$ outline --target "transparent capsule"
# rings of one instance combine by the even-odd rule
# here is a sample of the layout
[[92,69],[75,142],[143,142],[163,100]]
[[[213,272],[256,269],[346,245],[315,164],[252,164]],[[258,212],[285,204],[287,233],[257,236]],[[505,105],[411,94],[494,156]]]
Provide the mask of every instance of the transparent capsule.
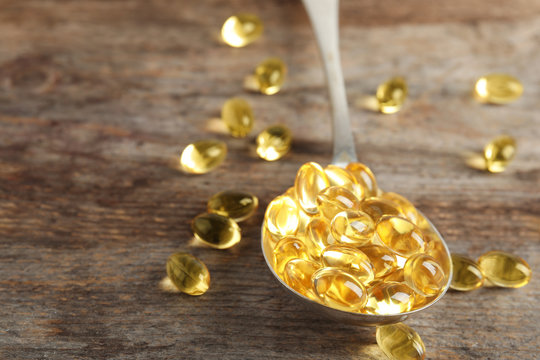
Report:
[[317,202],[319,213],[329,221],[330,221],[340,212],[359,208],[360,202],[356,196],[353,193],[346,189],[338,186],[331,186],[321,191],[317,198]]
[[385,325],[377,327],[376,336],[377,344],[390,360],[421,360],[425,359],[426,350],[423,342],[419,335],[410,327],[402,323],[396,323],[398,324]]
[[463,255],[453,253],[451,256],[453,268],[452,280],[449,288],[460,291],[471,291],[480,288],[483,284],[484,278],[479,266],[475,261]]
[[305,239],[304,240],[308,250],[310,257],[315,260],[319,260],[324,249],[329,246],[336,243],[336,242],[330,231],[330,225],[327,221],[323,219],[318,217],[314,217],[307,226],[306,231]]
[[402,196],[396,193],[390,192],[384,192],[380,197],[384,199],[388,200],[397,205],[397,209],[409,220],[414,224],[418,224],[419,220],[419,215],[417,210],[412,203]]
[[203,174],[212,170],[221,164],[225,158],[227,153],[227,147],[224,142],[216,140],[201,140],[186,146],[182,152],[180,159],[180,168],[187,173],[196,174]]
[[365,200],[361,203],[360,210],[366,213],[371,217],[374,222],[378,222],[382,217],[386,215],[393,216],[400,216],[401,214],[399,210],[397,209],[397,205],[388,200],[376,197],[372,197]]
[[404,276],[406,284],[421,295],[429,297],[437,295],[442,291],[445,285],[445,279],[446,277],[443,270],[436,260],[430,256],[425,254],[415,254],[410,257],[405,264],[404,269]]
[[258,135],[256,140],[257,146],[256,151],[260,158],[269,161],[275,161],[287,154],[291,147],[292,137],[291,131],[285,125],[274,125],[267,128]]
[[531,269],[525,260],[515,255],[501,251],[489,251],[481,256],[477,262],[484,276],[492,284],[499,287],[516,288],[522,287],[529,283],[531,276]]
[[315,295],[312,283],[312,276],[320,267],[320,265],[312,261],[303,259],[293,259],[286,263],[283,273],[283,280],[292,288],[297,292],[311,299],[315,300],[320,299]]
[[221,117],[232,136],[241,138],[246,136],[252,129],[254,121],[254,117],[252,109],[248,102],[241,98],[235,97],[226,101],[223,106],[221,112]]
[[369,257],[360,250],[350,246],[342,245],[331,245],[324,250],[321,257],[323,262],[326,267],[338,268],[352,274],[359,281],[363,284],[369,284],[374,278],[374,271]]
[[385,246],[374,245],[370,245],[359,248],[369,258],[374,270],[374,278],[380,278],[392,272],[397,269],[397,263],[396,256],[390,249]]
[[265,60],[256,67],[254,75],[257,89],[262,93],[268,95],[276,94],[281,88],[286,76],[287,68],[285,64],[281,59],[274,57]]
[[227,249],[237,244],[241,239],[241,231],[237,223],[233,220],[227,217],[221,215],[210,213],[197,215],[191,225],[192,230],[196,238],[200,240],[209,246],[219,249]]
[[288,236],[283,238],[277,243],[273,252],[274,256],[274,260],[275,268],[277,273],[282,273],[286,264],[289,260],[297,258],[302,259],[308,260],[307,250],[303,242],[298,237]]
[[375,231],[378,240],[379,240],[399,255],[406,256],[412,255],[423,251],[425,247],[425,243],[424,236],[419,228],[410,221],[398,216],[384,216],[377,224]]
[[258,206],[258,198],[251,194],[245,192],[232,190],[215,193],[209,200],[207,204],[208,213],[214,213],[231,218],[237,222],[243,221],[253,215]]
[[385,114],[391,114],[395,113],[400,110],[407,96],[408,92],[408,88],[405,80],[401,77],[394,77],[383,83],[377,88],[376,96],[378,103],[380,111]]
[[394,271],[390,273],[383,278],[383,281],[388,282],[397,282],[401,283],[405,281],[404,276],[404,271],[401,267],[401,269],[397,269]]
[[448,279],[452,272],[452,264],[450,255],[442,241],[437,233],[431,227],[423,228],[422,227],[422,231],[425,236],[426,243],[425,252],[429,256],[433,257],[443,270],[445,274],[445,284],[448,280]]
[[168,259],[166,265],[166,269],[168,277],[178,290],[190,295],[201,295],[208,290],[210,283],[210,274],[205,264],[201,261],[192,255],[184,252],[178,252],[171,255]]
[[414,302],[415,295],[413,290],[403,283],[393,282],[379,282],[368,289],[368,296],[364,311],[367,313],[383,315],[403,313],[411,310]]
[[514,157],[517,149],[516,142],[512,136],[502,135],[495,138],[484,147],[484,157],[486,169],[490,172],[495,173],[503,172]]
[[329,182],[322,168],[318,163],[310,162],[301,166],[297,174],[294,185],[297,199],[300,206],[307,214],[315,214],[318,212],[317,203],[317,197],[321,190],[325,189],[326,187],[330,186]]
[[489,74],[478,79],[475,85],[475,98],[481,102],[501,105],[509,103],[519,98],[523,92],[523,86],[519,80],[509,75],[503,74]]
[[339,242],[343,244],[351,244],[359,246],[366,245],[371,242],[375,227],[373,220],[365,212],[352,210],[350,211],[344,211],[337,214],[331,222],[331,232],[334,238]]
[[362,194],[356,194],[360,200],[378,195],[378,186],[374,175],[372,171],[365,165],[361,163],[355,163],[349,163],[346,168],[355,178],[363,191]]
[[253,42],[258,38],[259,38],[263,31],[263,24],[259,17],[253,14],[239,14],[229,17],[224,23],[221,31],[221,35],[224,42],[233,47],[243,47]]
[[289,235],[295,235],[298,229],[300,219],[299,218],[299,211],[296,203],[290,196],[281,195],[272,200],[268,206],[265,215],[265,224],[268,230],[273,234],[283,237]]
[[316,294],[322,301],[325,305],[341,310],[355,312],[363,308],[366,302],[366,291],[364,285],[354,276],[341,269],[327,267],[318,270],[312,275],[313,286]]
[[331,186],[338,186],[346,189],[355,194],[363,194],[364,191],[358,183],[354,176],[348,171],[338,166],[334,165],[328,165],[324,170],[327,177]]

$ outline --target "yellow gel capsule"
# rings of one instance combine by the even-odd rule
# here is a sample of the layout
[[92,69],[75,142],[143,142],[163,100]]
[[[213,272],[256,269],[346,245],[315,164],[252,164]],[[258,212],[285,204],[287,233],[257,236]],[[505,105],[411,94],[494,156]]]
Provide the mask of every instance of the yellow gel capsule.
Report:
[[287,262],[292,259],[298,258],[308,260],[307,250],[303,242],[298,238],[292,236],[288,236],[281,239],[276,245],[273,253],[274,255],[274,261],[276,272],[280,274],[282,273],[284,269]]
[[378,186],[374,175],[372,171],[365,165],[361,163],[349,163],[346,168],[355,178],[363,191],[362,194],[356,194],[360,200],[371,197],[377,196],[378,190]]
[[423,342],[419,335],[410,327],[402,323],[396,323],[398,324],[385,325],[377,327],[376,336],[377,344],[390,360],[421,360],[425,359],[426,350]]
[[479,266],[475,261],[463,255],[457,254],[451,254],[453,269],[452,280],[449,288],[460,291],[471,291],[480,288],[483,284],[484,278]]
[[499,287],[516,288],[522,287],[529,283],[531,276],[531,269],[525,260],[515,255],[501,251],[491,251],[482,255],[477,261],[480,268],[486,279],[492,284]]
[[231,98],[224,103],[221,113],[222,119],[232,136],[241,138],[246,136],[252,129],[254,121],[254,116],[251,107],[247,101],[241,98]]
[[368,289],[368,297],[364,312],[374,314],[384,315],[401,313],[409,311],[411,309],[414,302],[415,295],[413,290],[403,283],[393,282],[379,282]]
[[374,278],[374,271],[370,260],[367,255],[362,252],[362,251],[350,246],[342,245],[331,245],[324,250],[321,257],[325,266],[329,267],[338,268],[352,274],[359,281],[363,284],[369,284]]
[[320,269],[313,274],[312,279],[315,293],[322,301],[326,305],[340,310],[347,311],[356,312],[363,308],[366,302],[366,291],[364,285],[358,281],[356,277],[340,269],[327,267]]
[[295,235],[298,229],[300,219],[299,218],[299,212],[295,201],[291,197],[282,195],[272,200],[268,206],[265,215],[265,224],[267,228],[272,234],[283,237],[289,235]]
[[210,274],[205,264],[195,257],[190,254],[182,252],[178,252],[171,255],[168,259],[166,265],[166,269],[168,277],[178,290],[190,295],[200,295],[204,293],[208,290],[210,283]]
[[258,90],[262,93],[268,95],[276,94],[281,88],[286,76],[287,68],[285,64],[281,59],[274,57],[265,60],[258,65],[255,70],[255,79]]
[[516,142],[512,136],[502,135],[495,138],[484,147],[484,157],[486,168],[489,172],[496,173],[503,172],[514,157],[517,149]]
[[338,166],[334,165],[328,165],[324,170],[327,177],[331,186],[338,186],[346,189],[355,194],[363,194],[363,190],[364,191],[358,183],[355,177],[348,171]]
[[419,215],[417,210],[411,202],[404,197],[396,193],[390,192],[385,192],[380,197],[384,199],[388,200],[397,205],[397,209],[409,220],[414,224],[418,224],[419,220]]
[[224,42],[233,47],[243,47],[253,42],[258,38],[259,38],[263,31],[263,25],[259,17],[253,14],[239,14],[229,17],[222,26],[221,35]]
[[392,272],[397,269],[397,263],[396,256],[390,249],[385,246],[373,245],[370,245],[359,248],[369,258],[374,270],[374,274],[375,278],[380,278]]
[[386,215],[395,216],[400,216],[401,214],[397,208],[397,204],[395,204],[385,199],[380,198],[376,197],[372,197],[365,200],[361,203],[360,210],[366,213],[371,217],[374,222],[378,222],[382,217]]
[[380,111],[385,114],[391,114],[395,113],[400,110],[407,96],[408,92],[408,88],[405,80],[401,77],[394,77],[383,83],[377,88],[376,96],[378,103]]
[[304,241],[309,253],[310,257],[315,260],[319,260],[324,249],[328,246],[336,243],[336,242],[330,231],[330,225],[327,221],[323,219],[318,217],[314,217],[308,224],[306,230]]
[[359,246],[366,245],[371,241],[375,227],[373,220],[364,212],[352,210],[350,211],[344,211],[337,214],[331,222],[331,232],[334,238],[339,242],[345,244],[351,244]]
[[489,74],[478,79],[475,85],[475,97],[481,102],[501,105],[509,103],[519,98],[523,92],[523,86],[519,80],[509,75],[503,74]]
[[412,255],[423,251],[425,246],[424,236],[418,227],[408,220],[397,216],[384,216],[377,224],[375,231],[377,238],[383,243],[399,255],[406,256]]
[[237,223],[231,219],[221,215],[209,213],[199,215],[193,220],[191,227],[195,237],[211,247],[219,249],[227,249],[237,244],[241,239],[241,231]]
[[285,125],[273,125],[264,130],[258,135],[256,140],[257,146],[256,151],[260,158],[269,161],[275,161],[287,154],[291,147],[292,137],[291,131]]
[[203,174],[212,170],[221,164],[225,158],[227,153],[227,147],[224,142],[216,140],[202,140],[191,144],[184,148],[180,157],[180,166],[183,171],[193,174]]
[[307,214],[315,214],[318,212],[317,203],[317,197],[320,192],[327,187],[330,186],[329,182],[322,168],[318,163],[310,162],[301,166],[297,174],[294,185],[297,199],[300,206]]
[[209,200],[207,204],[208,213],[214,213],[231,218],[237,222],[243,221],[251,216],[256,210],[258,206],[258,198],[251,194],[239,191],[229,190],[215,193]]
[[312,283],[312,276],[320,267],[320,265],[312,261],[301,259],[293,259],[286,263],[283,274],[283,280],[293,289],[297,292],[313,300],[317,300],[318,296],[315,295]]
[[338,186],[331,186],[321,191],[317,198],[317,203],[320,214],[329,221],[330,221],[340,212],[359,208],[360,202],[356,196],[353,193],[346,189]]
[[406,284],[418,293],[424,296],[429,297],[437,295],[443,290],[445,283],[445,275],[443,270],[439,264],[430,256],[422,253],[413,255],[406,262],[403,270]]
[[397,282],[401,283],[405,281],[404,274],[404,270],[402,269],[396,269],[396,270],[385,276],[383,279],[384,282]]

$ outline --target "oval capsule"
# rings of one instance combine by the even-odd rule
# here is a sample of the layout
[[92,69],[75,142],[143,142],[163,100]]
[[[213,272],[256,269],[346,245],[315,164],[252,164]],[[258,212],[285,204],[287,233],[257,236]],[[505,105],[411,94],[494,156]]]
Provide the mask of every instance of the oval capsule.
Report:
[[424,236],[419,228],[410,221],[398,216],[385,216],[377,223],[375,231],[377,238],[383,243],[399,255],[406,256],[412,255],[420,252],[424,250],[425,244]]
[[280,275],[283,271],[287,262],[292,259],[308,259],[307,250],[303,242],[299,238],[288,236],[283,238],[277,243],[273,252],[274,256],[274,261],[276,272]]
[[191,225],[192,230],[196,238],[211,247],[218,249],[227,249],[237,244],[241,239],[241,231],[237,223],[233,220],[227,217],[221,215],[210,213],[198,215],[193,221]]
[[378,326],[376,332],[376,340],[378,345],[388,358],[394,360],[423,360],[425,357],[426,350],[423,342],[419,335],[410,327],[402,323],[395,324]]
[[280,58],[274,57],[265,60],[258,64],[255,70],[255,79],[258,90],[262,93],[268,95],[273,95],[280,91],[285,79],[287,71],[287,68],[285,64]]
[[194,174],[204,174],[214,169],[222,163],[226,156],[227,152],[227,147],[224,142],[216,140],[201,140],[186,146],[182,152],[180,158],[180,167],[184,172]]
[[221,35],[224,42],[233,47],[243,47],[253,42],[260,37],[263,31],[263,24],[259,17],[253,14],[237,14],[228,18],[224,23],[221,30]]
[[363,308],[366,302],[366,291],[364,285],[354,276],[341,269],[327,267],[317,270],[312,277],[313,285],[316,295],[321,299],[323,303],[333,308],[346,311],[356,312]]
[[315,214],[318,212],[317,203],[317,197],[319,193],[330,185],[322,167],[318,163],[310,162],[301,166],[297,174],[294,185],[297,199],[300,206],[307,214]]
[[388,200],[397,205],[397,209],[409,220],[413,223],[417,225],[419,222],[419,215],[417,210],[411,202],[404,197],[396,193],[390,192],[384,192],[380,197],[384,199]]
[[370,245],[359,248],[370,260],[374,270],[374,278],[380,278],[392,272],[397,269],[397,263],[396,256],[390,249],[385,246],[374,245]]
[[283,280],[293,289],[297,292],[313,300],[318,300],[319,298],[315,293],[312,284],[312,276],[320,267],[320,265],[312,261],[303,259],[292,259],[286,263],[283,273]]
[[299,211],[296,203],[290,196],[281,195],[272,200],[268,206],[265,213],[265,224],[268,230],[273,234],[279,236],[295,235],[298,229],[300,219],[299,218]]
[[232,190],[226,190],[215,194],[210,198],[207,204],[208,213],[214,213],[231,218],[237,222],[243,221],[251,216],[256,210],[258,206],[258,198],[251,194],[245,192]]
[[400,216],[401,212],[398,210],[397,205],[392,202],[388,200],[376,197],[372,197],[365,200],[361,203],[360,210],[366,213],[371,217],[374,222],[378,222],[383,216]]
[[274,125],[267,128],[257,136],[256,142],[257,144],[256,151],[260,158],[269,161],[275,161],[286,155],[290,149],[292,140],[292,135],[290,130],[285,125]]
[[353,247],[344,245],[331,245],[324,250],[321,257],[324,265],[328,267],[338,268],[347,272],[355,276],[355,278],[363,284],[369,284],[374,278],[374,273],[371,261],[368,256],[361,251]]
[[347,190],[355,194],[362,194],[363,190],[358,183],[356,179],[350,172],[345,169],[335,165],[328,165],[324,170],[325,173],[331,186],[338,186]]
[[463,255],[451,253],[453,273],[450,288],[460,291],[471,291],[482,287],[484,280],[484,278],[480,268],[475,261]]
[[208,290],[210,283],[210,274],[205,264],[191,254],[183,252],[178,252],[171,255],[168,259],[166,265],[166,269],[168,277],[177,289],[187,294],[196,296],[201,295]]
[[226,101],[222,107],[221,114],[222,119],[231,135],[235,137],[243,138],[248,135],[252,128],[254,121],[254,117],[252,109],[248,102],[241,98],[235,97]]
[[359,246],[366,245],[371,242],[375,227],[373,220],[364,212],[351,210],[352,211],[344,211],[337,214],[331,222],[331,232],[334,238],[339,242],[345,244],[353,244]]
[[501,105],[509,103],[519,98],[523,92],[523,86],[519,80],[512,76],[505,74],[489,74],[478,79],[475,85],[475,98],[481,102]]
[[355,178],[360,186],[362,190],[362,194],[356,194],[360,200],[378,195],[378,187],[376,179],[373,173],[370,168],[361,163],[355,162],[353,163],[349,163],[346,168]]
[[324,249],[330,245],[335,244],[336,242],[330,231],[330,227],[329,223],[325,220],[319,217],[314,217],[308,224],[306,230],[305,241],[310,257],[315,260],[319,260]]
[[513,137],[506,135],[502,135],[495,138],[484,147],[484,157],[486,169],[490,172],[495,173],[503,172],[515,156],[516,150],[516,142]]
[[400,77],[394,77],[379,85],[377,89],[376,96],[378,103],[380,112],[387,114],[391,114],[395,113],[400,110],[406,98],[408,93],[408,89],[407,84],[404,78]]
[[404,283],[392,282],[378,282],[368,289],[368,297],[364,312],[374,314],[385,315],[392,314],[396,314],[409,311],[411,309],[414,302],[415,295],[413,290]]
[[495,286],[513,288],[518,288],[524,286],[529,283],[531,276],[531,269],[527,262],[518,256],[502,251],[490,251],[480,256],[477,262],[483,274],[488,281]]
[[338,186],[331,186],[321,191],[317,198],[317,204],[319,212],[323,217],[330,221],[340,212],[359,208],[360,202],[356,196],[353,193],[346,189]]
[[423,296],[429,297],[437,295],[442,291],[445,285],[445,275],[440,265],[431,256],[424,254],[415,254],[410,257],[405,264],[403,271],[406,284],[418,293]]

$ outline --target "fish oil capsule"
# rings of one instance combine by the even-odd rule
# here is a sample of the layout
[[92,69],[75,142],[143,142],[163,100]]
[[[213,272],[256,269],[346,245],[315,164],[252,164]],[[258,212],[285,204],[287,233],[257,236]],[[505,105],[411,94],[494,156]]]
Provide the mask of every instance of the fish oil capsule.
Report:
[[408,259],[404,267],[404,278],[407,285],[420,294],[428,297],[437,295],[442,291],[445,285],[445,275],[440,265],[431,256],[424,254],[415,254]]
[[338,268],[352,274],[359,281],[363,284],[369,284],[374,278],[374,274],[373,267],[369,258],[362,251],[350,246],[342,245],[331,245],[324,250],[321,257],[323,262],[326,267]]
[[350,211],[344,211],[337,214],[331,222],[331,232],[334,238],[339,242],[345,244],[351,244],[360,246],[362,245],[366,245],[371,241],[375,227],[373,220],[364,212],[352,210]]
[[417,210],[412,203],[402,196],[396,193],[390,192],[385,192],[380,197],[388,200],[397,205],[397,209],[409,220],[413,223],[417,224],[419,220],[419,215]]
[[229,190],[215,193],[209,200],[207,204],[208,213],[214,213],[231,218],[237,222],[243,221],[251,216],[256,210],[258,206],[258,198],[251,194],[239,191]]
[[293,289],[297,292],[313,300],[317,300],[320,298],[315,295],[311,280],[313,275],[320,267],[320,265],[312,261],[303,259],[292,259],[286,263],[283,274],[283,280]]
[[330,231],[330,225],[327,221],[323,219],[318,217],[314,217],[307,226],[306,230],[306,234],[304,240],[308,250],[310,257],[315,260],[319,260],[324,249],[328,246],[336,243],[336,242]]
[[374,222],[378,222],[381,218],[386,215],[395,216],[400,216],[402,215],[398,209],[397,210],[397,205],[385,199],[380,198],[376,197],[372,197],[365,200],[361,203],[360,210],[366,213],[371,217]]
[[299,223],[299,212],[295,201],[291,197],[282,195],[272,200],[268,206],[265,215],[265,225],[272,234],[280,236],[295,235],[298,229]]
[[268,95],[276,94],[281,88],[286,76],[287,68],[285,64],[281,59],[274,57],[265,60],[256,67],[254,76],[257,89],[262,93]]
[[355,194],[362,194],[363,190],[360,186],[355,178],[351,173],[344,169],[338,166],[334,165],[328,165],[324,170],[327,177],[331,186],[338,186],[346,189]]
[[475,261],[463,255],[457,254],[451,254],[453,269],[452,280],[449,288],[460,291],[471,291],[480,288],[483,284],[484,278],[479,266]]
[[408,88],[405,80],[401,77],[394,77],[383,83],[377,88],[376,96],[378,103],[380,112],[387,114],[391,114],[395,113],[400,110],[407,96],[408,92]]
[[301,166],[297,174],[294,185],[297,199],[300,206],[307,214],[315,214],[318,212],[317,203],[317,197],[321,190],[325,189],[326,187],[330,186],[329,182],[322,168],[318,163],[310,162]]
[[[445,275],[445,283],[447,282],[452,272],[452,266],[451,258],[445,246],[439,238],[438,236],[434,236],[434,233],[430,233],[426,236],[427,242],[425,253],[430,256],[434,258],[437,263],[441,266]],[[424,235],[426,232],[424,229]]]
[[368,289],[368,296],[364,311],[367,313],[383,315],[403,313],[408,311],[411,309],[414,302],[414,291],[405,284],[396,282],[379,282]]
[[305,244],[299,239],[291,236],[288,236],[283,238],[277,243],[273,252],[274,256],[274,261],[276,272],[280,274],[282,273],[284,269],[287,262],[292,259],[298,258],[308,260]]
[[256,142],[257,146],[256,151],[260,158],[269,161],[275,161],[287,154],[291,147],[292,137],[291,131],[285,125],[274,125],[267,128],[257,136]]
[[259,38],[263,31],[263,24],[259,17],[253,14],[239,14],[229,17],[224,23],[221,31],[221,35],[224,42],[233,47],[243,47],[253,42],[258,38]]
[[376,340],[378,345],[388,358],[394,360],[423,360],[425,357],[426,350],[423,342],[419,335],[410,327],[402,323],[396,323],[398,324],[385,325],[377,327],[376,334]]
[[205,264],[201,261],[192,255],[184,252],[178,252],[171,255],[168,259],[166,265],[166,269],[168,277],[178,290],[190,295],[201,295],[208,290],[210,283],[210,274]]
[[503,74],[489,74],[478,79],[475,85],[475,96],[478,101],[485,103],[498,104],[500,105],[509,103],[519,98],[523,92],[523,86],[519,80],[509,75]]
[[242,138],[246,136],[252,129],[254,121],[254,116],[251,107],[247,101],[241,98],[236,97],[228,100],[224,103],[221,113],[222,119],[232,136]]
[[180,168],[187,173],[196,174],[203,174],[212,170],[221,164],[225,158],[227,153],[227,147],[224,142],[216,140],[203,140],[190,144],[184,148],[180,157]]
[[340,212],[359,208],[360,202],[356,196],[353,193],[346,189],[338,186],[331,186],[321,191],[317,198],[317,202],[319,213],[329,221],[330,221]]
[[481,256],[478,260],[478,264],[486,279],[492,284],[499,287],[516,288],[522,287],[529,283],[531,276],[531,269],[525,260],[515,255],[501,251],[489,251]]
[[380,278],[392,272],[397,269],[397,263],[396,256],[390,249],[385,246],[374,245],[370,245],[359,248],[369,258],[374,270],[374,278]]
[[512,136],[502,135],[495,138],[484,147],[484,157],[486,168],[489,172],[496,173],[503,172],[514,157],[517,149],[515,140]]
[[377,196],[378,192],[378,186],[374,175],[372,171],[364,164],[355,162],[356,163],[349,163],[346,168],[355,178],[360,186],[363,190],[363,194],[356,194],[360,199],[372,197]]
[[384,277],[383,280],[385,282],[397,282],[401,283],[405,281],[404,276],[404,271],[401,267],[401,269],[397,269]]
[[330,307],[345,311],[356,312],[363,308],[366,302],[366,291],[364,285],[354,276],[341,269],[327,267],[317,270],[312,277],[313,285],[316,295],[321,299],[323,303]]
[[423,251],[425,246],[424,236],[418,227],[408,220],[397,216],[384,216],[377,224],[375,231],[378,240],[379,240],[399,255],[404,256],[408,256]]
[[192,230],[196,238],[211,247],[219,249],[227,249],[237,244],[241,239],[241,231],[237,223],[233,220],[227,217],[221,215],[210,213],[197,215],[191,225]]

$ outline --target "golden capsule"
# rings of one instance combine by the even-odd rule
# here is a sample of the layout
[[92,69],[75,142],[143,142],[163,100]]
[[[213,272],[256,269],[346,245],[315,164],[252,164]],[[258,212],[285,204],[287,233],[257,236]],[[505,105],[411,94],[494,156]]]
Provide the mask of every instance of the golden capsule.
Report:
[[329,182],[322,168],[318,163],[310,162],[301,166],[297,174],[294,185],[297,199],[300,206],[307,214],[315,214],[318,212],[317,203],[317,197],[321,190],[325,189],[326,187],[330,186]]
[[383,315],[403,313],[408,311],[411,309],[414,302],[414,291],[405,284],[396,282],[379,282],[368,289],[368,296],[364,311],[367,313]]
[[380,112],[387,114],[391,114],[395,113],[400,110],[407,96],[408,92],[408,88],[405,80],[401,77],[394,77],[383,83],[377,88],[376,96],[378,103]]
[[375,227],[373,220],[365,213],[361,211],[352,210],[350,211],[344,211],[337,214],[331,222],[331,232],[334,238],[339,242],[345,244],[351,244],[359,246],[366,245],[371,242]]
[[252,129],[254,121],[254,116],[251,107],[247,101],[241,98],[235,97],[226,101],[222,107],[221,114],[222,119],[231,135],[235,137],[242,138],[246,136]]
[[299,218],[299,211],[296,203],[290,196],[281,195],[272,200],[268,206],[265,215],[265,224],[268,230],[273,234],[283,237],[289,235],[295,235],[298,229],[300,219]]
[[397,282],[401,283],[405,281],[404,275],[404,271],[401,267],[401,269],[397,269],[394,271],[385,276],[382,280],[385,282]]
[[258,135],[256,140],[257,146],[256,151],[260,158],[269,161],[275,161],[287,154],[291,147],[292,137],[291,131],[285,125],[273,125],[264,130]]
[[363,194],[356,194],[360,200],[370,197],[377,196],[378,192],[378,186],[374,175],[372,171],[365,165],[361,163],[349,163],[346,168],[355,178],[363,191]]
[[221,164],[225,158],[227,153],[227,147],[224,142],[216,140],[201,140],[187,146],[182,152],[180,159],[180,166],[183,171],[193,174],[203,174],[212,170]]
[[340,310],[347,311],[356,312],[363,308],[366,302],[366,291],[364,285],[358,281],[356,277],[349,273],[341,269],[327,267],[318,270],[312,275],[313,286],[316,294],[322,301],[326,305]]
[[336,242],[330,231],[330,225],[327,221],[323,219],[318,217],[314,217],[308,224],[306,230],[306,234],[304,240],[306,247],[307,245],[308,252],[311,258],[315,260],[319,260],[324,249],[330,245],[335,244]]
[[355,194],[362,194],[365,192],[358,183],[355,177],[348,171],[338,166],[334,165],[328,165],[324,170],[327,177],[331,186],[338,186],[346,189]]
[[404,275],[405,283],[419,294],[428,297],[438,295],[443,289],[445,285],[445,279],[446,277],[442,268],[431,256],[422,253],[413,255],[406,261],[404,268]]
[[195,257],[190,254],[182,252],[178,252],[171,255],[168,259],[166,265],[166,269],[168,277],[178,290],[190,295],[200,295],[204,293],[208,290],[210,283],[210,274],[205,264]]
[[274,262],[277,273],[282,273],[286,264],[289,260],[297,258],[302,259],[308,260],[307,250],[303,242],[299,238],[288,236],[283,238],[277,243],[273,252],[274,256]]
[[381,349],[389,359],[396,360],[423,360],[425,357],[426,350],[423,342],[419,335],[410,327],[402,323],[396,323],[398,324],[385,325],[377,327],[376,334],[377,343]]
[[207,204],[208,213],[214,213],[231,218],[237,222],[243,221],[251,216],[256,210],[258,206],[258,198],[251,194],[239,191],[229,190],[215,193],[209,200]]
[[484,278],[479,266],[475,261],[463,255],[451,253],[453,269],[452,280],[449,288],[460,291],[471,291],[480,288],[483,284]]
[[369,257],[360,250],[350,246],[342,245],[333,245],[326,247],[321,256],[323,264],[327,267],[339,268],[353,275],[359,281],[363,284],[369,284],[374,278],[374,271]]
[[486,169],[490,172],[495,173],[503,172],[514,157],[517,149],[515,140],[512,136],[502,135],[495,138],[484,147],[484,157]]
[[283,273],[283,280],[293,289],[297,292],[309,298],[314,300],[318,299],[314,292],[312,284],[312,276],[320,267],[320,265],[312,261],[301,259],[292,259],[286,263]]
[[224,23],[221,31],[221,35],[224,42],[233,47],[243,47],[255,41],[263,33],[263,25],[259,17],[253,14],[239,14],[229,17]]
[[478,79],[475,85],[475,98],[481,102],[501,105],[509,103],[519,98],[523,92],[523,86],[519,80],[509,75],[503,74],[489,74]]
[[360,202],[356,196],[353,193],[346,189],[338,186],[331,186],[321,191],[317,198],[317,202],[319,213],[330,222],[339,212],[360,208]]
[[359,248],[369,258],[374,270],[374,278],[380,278],[392,272],[397,269],[397,263],[396,256],[390,249],[385,246],[374,245],[370,245]]
[[196,238],[200,240],[209,246],[219,249],[227,249],[237,244],[241,239],[241,231],[237,223],[233,220],[227,217],[221,215],[210,213],[197,215],[191,225],[192,230]]
[[378,222],[382,217],[386,215],[393,216],[400,216],[401,214],[399,210],[397,209],[397,205],[385,199],[380,198],[376,197],[372,197],[365,200],[361,203],[360,210],[366,213],[371,217],[374,222]]
[[404,197],[396,193],[390,192],[384,192],[380,197],[384,199],[388,200],[397,205],[397,209],[409,220],[414,224],[418,224],[419,220],[419,215],[417,210],[411,202]]
[[281,59],[274,57],[265,60],[258,65],[255,70],[255,82],[258,90],[262,93],[268,95],[276,94],[281,88],[286,76],[287,68],[285,64]]
[[399,255],[404,256],[408,256],[423,251],[425,247],[425,243],[424,236],[419,228],[410,221],[398,216],[384,216],[377,224],[375,231],[378,240],[379,240]]
[[477,262],[483,274],[488,281],[495,286],[511,288],[518,288],[524,286],[529,283],[531,276],[531,269],[525,260],[515,255],[501,251],[489,251],[481,256]]

